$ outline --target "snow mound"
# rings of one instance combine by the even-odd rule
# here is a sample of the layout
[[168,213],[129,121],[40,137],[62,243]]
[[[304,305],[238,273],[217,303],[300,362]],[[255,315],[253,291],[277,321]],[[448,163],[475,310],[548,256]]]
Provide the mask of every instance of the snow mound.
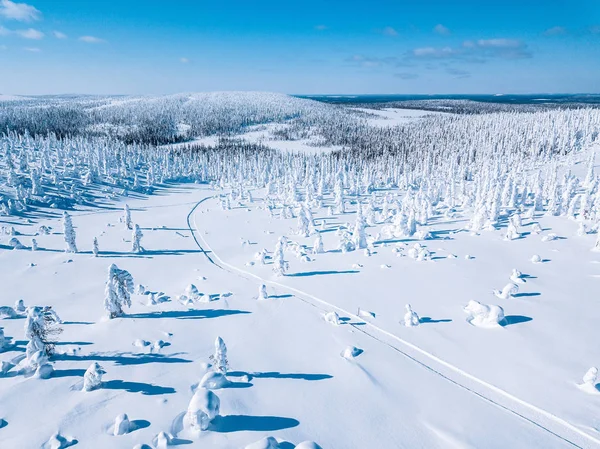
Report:
[[201,380],[198,385],[199,388],[203,388],[208,390],[224,388],[228,386],[230,382],[223,373],[219,372],[212,372],[212,371],[205,374]]
[[499,327],[503,324],[505,317],[503,308],[496,305],[489,305],[483,304],[477,301],[471,300],[463,309],[468,315],[467,322],[477,327],[490,328]]
[[215,417],[219,415],[220,409],[220,401],[217,395],[212,392],[212,391],[201,388],[196,390],[190,402],[186,413],[183,419],[183,424],[184,428],[189,429],[195,432],[207,431],[210,423]]
[[58,432],[54,433],[49,439],[42,447],[42,449],[65,449],[74,445],[77,444],[77,440],[67,438],[63,436]]
[[113,430],[113,436],[125,435],[131,431],[131,424],[127,415],[125,414],[119,414],[115,419]]
[[295,449],[322,449],[321,446],[320,446],[314,442],[310,441],[305,441],[298,444]]
[[353,346],[348,346],[342,351],[341,356],[347,360],[351,360],[363,353],[363,350]]
[[268,436],[254,443],[248,445],[243,449],[279,449],[280,445],[274,437]]

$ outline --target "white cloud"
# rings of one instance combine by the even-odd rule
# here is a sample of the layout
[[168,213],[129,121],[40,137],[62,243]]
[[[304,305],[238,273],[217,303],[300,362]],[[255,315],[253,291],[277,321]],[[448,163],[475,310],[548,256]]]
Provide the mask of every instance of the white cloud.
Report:
[[182,57],[181,59],[180,57],[180,62],[184,64],[186,64],[190,62],[188,58]]
[[448,35],[450,34],[450,30],[448,28],[441,24],[439,24],[435,26],[433,30],[437,33],[441,35]]
[[314,28],[319,31],[323,31],[328,29],[329,28],[325,25],[321,25],[323,24],[319,25],[316,25]]
[[0,45],[0,50],[6,50],[9,48],[5,45]]
[[53,31],[53,36],[58,39],[67,39],[67,35],[59,31]]
[[0,0],[0,16],[9,19],[26,22],[36,21],[41,19],[41,12],[34,7],[25,3],[16,3],[10,0]]
[[555,26],[545,30],[544,35],[549,36],[554,36],[563,35],[567,33],[567,29],[561,26]]
[[477,46],[484,48],[518,48],[523,46],[522,42],[518,40],[512,39],[498,38],[500,39],[486,39],[488,40],[481,39],[476,42]]
[[441,48],[431,47],[424,47],[414,49],[408,53],[409,57],[424,59],[456,59],[471,62],[484,62],[493,58],[512,59],[521,59],[533,57],[531,53],[524,42],[516,39],[498,38],[490,39],[468,40],[463,42],[462,47],[445,47]]
[[26,39],[39,40],[43,38],[45,34],[38,30],[31,28],[29,29],[23,30],[19,30],[15,31],[16,34]]
[[30,52],[37,53],[41,52],[41,49],[36,47],[25,47],[24,50]]
[[387,36],[397,36],[398,34],[398,32],[393,28],[389,26],[386,26],[382,31],[383,34]]
[[412,51],[413,55],[417,57],[424,57],[437,58],[450,57],[457,54],[458,51],[449,47],[440,48],[428,47],[423,47],[421,48],[417,48]]
[[93,44],[102,43],[106,42],[106,41],[100,38],[92,36],[81,36],[79,39],[80,41]]
[[5,36],[11,34],[12,31],[7,29],[7,28],[0,26],[0,36]]

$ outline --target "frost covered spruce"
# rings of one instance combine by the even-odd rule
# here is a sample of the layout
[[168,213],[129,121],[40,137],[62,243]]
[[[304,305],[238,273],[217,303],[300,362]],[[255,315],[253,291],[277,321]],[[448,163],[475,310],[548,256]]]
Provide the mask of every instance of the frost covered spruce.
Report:
[[132,222],[130,209],[128,204],[124,204],[124,211],[122,220],[125,225],[126,229],[131,230],[133,230],[133,224]]
[[287,239],[284,237],[280,237],[276,245],[275,250],[273,256],[273,270],[277,276],[284,276],[289,268],[289,264],[286,260],[285,262],[284,249]]
[[93,242],[92,252],[94,257],[98,257],[99,253],[99,246],[97,237],[94,237]]
[[137,253],[142,253],[144,250],[142,246],[141,245],[141,240],[143,236],[143,234],[138,224],[135,224],[133,228],[132,237],[132,252]]
[[76,253],[78,252],[76,244],[76,233],[73,226],[71,217],[66,210],[63,213],[63,227],[64,239],[66,243],[66,252],[72,253]]
[[111,264],[108,269],[108,277],[106,283],[105,289],[104,308],[108,314],[108,318],[115,318],[123,315],[123,306],[131,307],[131,296],[134,292],[134,283],[133,278],[129,272],[118,268],[115,264]]

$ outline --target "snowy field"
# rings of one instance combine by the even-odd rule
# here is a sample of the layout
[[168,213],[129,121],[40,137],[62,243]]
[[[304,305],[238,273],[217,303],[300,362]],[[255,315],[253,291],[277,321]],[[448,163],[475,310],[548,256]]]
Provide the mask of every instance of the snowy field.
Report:
[[[334,107],[328,124],[325,106],[302,100],[290,112],[287,100],[268,95],[253,100],[251,118],[236,113],[234,95],[185,95],[152,100],[163,107],[175,103],[173,124],[185,123],[196,131],[214,126],[212,117],[184,121],[190,103],[225,115],[231,123],[247,123],[259,113],[272,118],[226,136],[244,139],[233,143],[217,133],[196,137],[201,149],[167,140],[145,146],[101,137],[33,138],[13,133],[0,136],[0,181],[1,189],[0,280],[4,292],[0,307],[0,448],[152,448],[185,447],[237,449],[470,448],[600,448],[600,385],[597,380],[600,273],[599,114],[594,110],[464,116],[416,111],[380,110],[381,119],[360,120]],[[103,105],[97,123],[118,123],[131,107],[147,100],[112,100]],[[418,152],[403,153],[403,136],[421,146]]]
[[446,113],[435,111],[436,112],[412,109],[390,108],[375,109],[357,108],[353,109],[375,116],[367,118],[367,122],[372,126],[384,127],[395,126],[402,124],[411,123],[430,115],[443,115]]

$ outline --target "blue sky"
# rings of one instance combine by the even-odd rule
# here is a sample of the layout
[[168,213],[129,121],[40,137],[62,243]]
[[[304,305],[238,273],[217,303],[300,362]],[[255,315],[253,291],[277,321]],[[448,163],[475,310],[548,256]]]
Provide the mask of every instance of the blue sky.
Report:
[[35,0],[20,1],[0,0],[0,93],[29,94],[81,93],[104,94],[157,94],[190,91],[232,90],[260,90],[290,93],[477,93],[600,92],[600,0],[489,0],[353,1],[324,0],[286,1],[147,1]]

